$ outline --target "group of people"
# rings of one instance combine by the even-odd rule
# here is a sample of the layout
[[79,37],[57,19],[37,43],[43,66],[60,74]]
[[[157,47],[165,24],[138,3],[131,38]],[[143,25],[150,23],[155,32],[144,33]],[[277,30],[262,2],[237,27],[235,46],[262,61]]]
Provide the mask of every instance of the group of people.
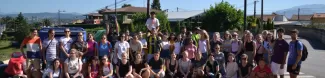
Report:
[[[55,38],[55,30],[48,30],[48,38],[42,40],[37,35],[37,30],[33,30],[30,36],[26,37],[21,45],[21,51],[27,59],[27,66],[24,73],[29,78],[39,78],[43,77],[50,78],[133,78],[204,78],[206,77],[211,78],[275,78],[279,75],[282,78],[285,72],[284,67],[287,63],[287,72],[289,72],[291,78],[296,78],[299,73],[301,66],[301,59],[303,47],[302,42],[298,41],[298,30],[290,30],[292,42],[288,43],[283,38],[285,30],[281,28],[277,30],[277,39],[272,32],[266,30],[261,33],[254,36],[251,32],[247,30],[243,33],[243,37],[239,38],[239,32],[231,32],[227,31],[222,34],[218,32],[214,32],[212,38],[210,38],[208,32],[197,27],[193,32],[189,31],[184,27],[180,33],[165,33],[159,32],[159,21],[154,17],[156,13],[151,13],[152,18],[147,19],[147,27],[150,32],[146,33],[138,32],[130,36],[130,32],[125,32],[118,36],[110,31],[109,27],[107,26],[106,34],[102,35],[101,40],[95,42],[93,34],[89,33],[87,35],[87,40],[83,39],[84,34],[80,32],[75,40],[71,38],[69,28],[65,29],[65,35],[59,39]],[[286,63],[287,55],[289,54],[288,60]],[[26,52],[23,46],[27,47]]]

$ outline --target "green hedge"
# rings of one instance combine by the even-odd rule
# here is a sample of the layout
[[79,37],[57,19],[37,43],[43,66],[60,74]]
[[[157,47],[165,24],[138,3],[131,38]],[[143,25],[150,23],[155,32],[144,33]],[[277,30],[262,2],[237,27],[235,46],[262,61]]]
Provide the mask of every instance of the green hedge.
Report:
[[61,26],[68,27],[81,27],[85,29],[90,29],[104,27],[104,25],[100,24],[75,24],[73,25],[63,25]]

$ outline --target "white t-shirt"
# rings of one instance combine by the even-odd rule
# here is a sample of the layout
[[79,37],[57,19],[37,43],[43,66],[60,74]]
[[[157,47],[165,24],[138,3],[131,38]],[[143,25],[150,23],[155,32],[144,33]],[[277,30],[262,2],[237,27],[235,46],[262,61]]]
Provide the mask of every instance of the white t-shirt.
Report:
[[148,29],[148,30],[157,29],[155,28],[159,27],[160,24],[158,19],[157,18],[151,19],[153,18],[149,18],[148,20],[147,18],[146,25]]
[[182,44],[181,46],[181,42],[176,42],[174,43],[174,47],[175,47],[173,52],[176,54],[179,54],[181,50]]
[[207,51],[207,45],[206,40],[201,41],[203,40],[199,40],[199,49],[202,53],[206,53]]
[[142,39],[140,40],[141,42],[143,47],[146,47],[147,46],[147,42],[146,39]]
[[78,66],[82,65],[82,61],[81,60],[76,58],[77,59],[72,60],[72,59],[67,58],[64,63],[66,63],[68,67],[68,72],[69,74],[73,74],[77,73],[79,68],[81,69],[82,68]]
[[72,38],[62,37],[60,39],[60,43],[64,43],[62,45],[67,52],[70,50],[71,46],[72,42],[73,44],[73,39]]
[[105,76],[109,74],[111,72],[113,72],[109,70],[113,69],[113,65],[111,64],[110,63],[110,67],[104,66],[103,69],[103,75]]
[[169,49],[170,46],[169,41],[162,41],[161,46],[162,44],[162,49],[166,50]]
[[118,41],[115,45],[114,47],[116,47],[114,48],[118,50],[117,54],[118,52],[118,58],[121,59],[121,55],[126,52],[129,47],[130,49],[130,47],[129,43],[125,41],[123,42]]
[[48,77],[50,73],[52,73],[52,77],[55,78],[59,78],[60,76],[61,70],[59,69],[60,70],[55,72],[51,69],[48,69]]

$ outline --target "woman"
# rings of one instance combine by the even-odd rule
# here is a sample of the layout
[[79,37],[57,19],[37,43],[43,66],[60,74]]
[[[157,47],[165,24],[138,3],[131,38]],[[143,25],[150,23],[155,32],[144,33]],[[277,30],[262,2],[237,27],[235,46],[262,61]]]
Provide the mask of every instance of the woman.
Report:
[[173,52],[175,48],[174,44],[175,44],[176,37],[174,36],[176,36],[175,33],[170,33],[169,36],[168,40],[170,44],[170,48],[169,48],[171,52]]
[[130,57],[129,56],[130,60],[134,61],[136,57],[136,54],[139,53],[141,54],[142,52],[142,47],[143,49],[141,41],[138,39],[138,35],[136,34],[134,34],[132,39],[130,43],[130,46],[131,50]]
[[260,34],[259,33],[256,37],[256,46],[257,46],[256,50],[256,54],[254,59],[256,64],[258,64],[257,60],[258,61],[260,59],[264,57],[264,55],[263,55],[265,52],[265,48],[263,46],[263,40],[264,42],[262,35]]
[[179,74],[178,75],[179,78],[184,78],[182,77],[186,78],[190,78],[191,74],[190,76],[191,62],[191,61],[192,60],[188,59],[188,52],[183,52],[183,56],[181,60],[180,58],[178,61]]
[[199,49],[202,53],[202,56],[205,60],[207,58],[208,54],[210,51],[209,37],[208,33],[204,30],[201,30],[203,31],[199,34],[201,35],[199,42],[198,51]]
[[107,55],[105,55],[100,59],[102,60],[100,65],[99,74],[100,78],[113,78],[113,74],[114,70],[113,72],[113,67],[112,63],[110,63]]
[[98,57],[94,56],[92,56],[88,65],[88,77],[91,78],[96,78],[100,77],[99,74],[99,66],[98,59],[99,61]]
[[175,78],[176,76],[177,71],[178,67],[178,64],[175,53],[172,53],[170,54],[171,58],[167,60],[166,65],[167,69],[166,67],[167,71],[166,72],[167,74],[167,78]]
[[221,47],[220,49],[220,45],[216,45],[215,48],[215,55],[214,56],[216,61],[218,62],[220,71],[219,70],[220,74],[218,72],[217,74],[217,78],[221,77],[219,76],[225,77],[226,73],[225,68],[226,59],[223,53],[223,52],[220,51]]
[[263,46],[265,49],[266,50],[264,54],[265,62],[266,64],[270,66],[271,62],[271,58],[273,51],[273,46],[275,42],[275,40],[272,33],[268,33],[266,38],[264,42],[263,41]]
[[92,56],[98,56],[98,53],[96,52],[97,48],[96,47],[97,43],[94,39],[93,34],[89,33],[88,33],[87,37],[88,35],[87,43],[88,45],[87,54],[85,54],[85,56],[83,58],[87,59],[91,57]]
[[126,58],[129,59],[129,50],[130,46],[128,42],[126,41],[125,40],[125,34],[122,34],[119,38],[120,42],[119,40],[114,46],[115,49],[114,49],[116,53],[116,55],[120,61],[122,58],[122,56],[121,58],[122,54],[126,54]]
[[185,43],[184,52],[187,52],[188,56],[189,59],[193,59],[195,55],[193,54],[196,54],[197,47],[195,45],[192,39],[190,38],[188,38],[184,41],[187,41]]
[[149,72],[151,72],[147,69],[146,65],[147,64],[143,61],[141,53],[137,53],[135,54],[136,58],[135,56],[135,60],[136,61],[132,62],[132,66],[133,68],[132,73],[135,78],[149,78],[150,74]]
[[193,71],[192,77],[196,78],[199,77],[199,78],[203,77],[205,73],[204,74],[205,63],[206,65],[206,60],[202,58],[202,57],[201,53],[202,54],[199,50],[195,55],[195,57],[192,61],[191,59],[192,65],[191,64],[192,68],[192,73]]
[[63,78],[63,72],[61,71],[63,71],[60,66],[60,60],[59,59],[55,59],[52,64],[54,65],[52,65],[53,67],[52,68],[48,70],[48,74],[49,73],[47,78]]
[[160,44],[161,48],[162,46],[162,51],[160,52],[161,58],[165,59],[169,59],[170,57],[170,51],[169,47],[170,49],[170,44],[168,40],[168,34],[164,34],[163,36],[162,34],[162,40]]
[[66,59],[64,63],[64,65],[65,77],[70,78],[83,78],[82,71],[81,73],[82,67],[82,62],[79,57],[80,53],[76,50],[78,49],[71,49],[69,58]]
[[182,40],[181,35],[180,33],[179,36],[178,34],[174,44],[174,48],[173,53],[175,53],[177,56],[177,58],[181,58],[180,51],[181,53],[182,44],[181,40],[182,42],[181,38]]
[[252,70],[253,66],[252,64],[247,63],[248,61],[247,62],[248,56],[245,54],[244,53],[241,57],[241,64],[239,64],[239,77],[242,78],[249,78],[250,74]]
[[223,40],[224,40],[222,44],[222,49],[220,49],[224,52],[225,58],[229,59],[228,58],[228,53],[230,52],[231,48],[231,44],[232,40],[231,42],[232,37],[229,31],[226,31],[224,34]]
[[[76,49],[79,53],[80,51],[80,57],[79,55],[80,59],[84,54],[87,54],[88,50],[88,46],[87,42],[85,42],[83,38],[83,34],[84,33],[80,32],[79,31],[77,39],[72,45],[72,49]],[[86,62],[86,59],[88,58],[83,58],[83,62]]]
[[107,38],[106,35],[102,35],[101,41],[97,44],[99,45],[96,45],[97,49],[97,51],[99,58],[101,58],[106,55],[106,56],[110,56],[111,51],[112,47],[111,43],[108,41],[107,42]]
[[116,72],[118,73],[116,73],[118,78],[133,78],[132,71],[132,66],[128,60],[127,59],[127,54],[125,53],[123,53],[121,57],[123,58],[121,59],[116,67]]
[[214,46],[215,47],[217,45],[222,45],[223,40],[220,38],[220,33],[218,32],[214,32],[213,37],[211,42],[210,40],[210,44],[211,50],[210,48],[211,52],[215,52]]
[[231,54],[232,52],[235,56],[237,64],[238,63],[240,63],[241,59],[240,61],[241,49],[242,49],[241,45],[242,47],[242,42],[238,39],[238,35],[235,31],[232,35],[233,40],[232,38],[231,49]]
[[227,74],[226,72],[226,78],[237,78],[237,76],[238,66],[236,62],[234,62],[234,56],[235,58],[234,54],[229,53],[227,67],[226,65],[226,70]]
[[216,78],[216,77],[219,72],[219,65],[217,61],[216,61],[214,57],[214,53],[210,53],[209,56],[208,62],[206,64],[206,69],[205,69],[207,74],[205,75],[209,78]]
[[258,61],[258,65],[254,68],[250,78],[273,78],[272,75],[273,77],[271,70],[268,66],[266,66],[264,58],[262,58]]
[[256,42],[252,40],[254,39],[252,39],[253,37],[252,33],[249,34],[247,34],[245,38],[246,38],[247,41],[244,43],[244,47],[245,49],[244,54],[248,55],[248,62],[249,64],[253,64],[253,61],[255,57],[256,51]]

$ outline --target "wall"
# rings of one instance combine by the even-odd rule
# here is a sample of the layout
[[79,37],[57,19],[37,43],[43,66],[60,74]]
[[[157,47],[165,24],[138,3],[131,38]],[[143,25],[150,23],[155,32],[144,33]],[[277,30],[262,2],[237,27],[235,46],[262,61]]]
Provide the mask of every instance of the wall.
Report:
[[285,28],[286,32],[286,34],[290,34],[290,33],[289,31],[294,29],[298,29],[299,31],[299,36],[302,37],[312,39],[314,39],[321,42],[321,43],[325,44],[325,29],[308,28],[307,27],[295,26],[280,26],[284,28]]

